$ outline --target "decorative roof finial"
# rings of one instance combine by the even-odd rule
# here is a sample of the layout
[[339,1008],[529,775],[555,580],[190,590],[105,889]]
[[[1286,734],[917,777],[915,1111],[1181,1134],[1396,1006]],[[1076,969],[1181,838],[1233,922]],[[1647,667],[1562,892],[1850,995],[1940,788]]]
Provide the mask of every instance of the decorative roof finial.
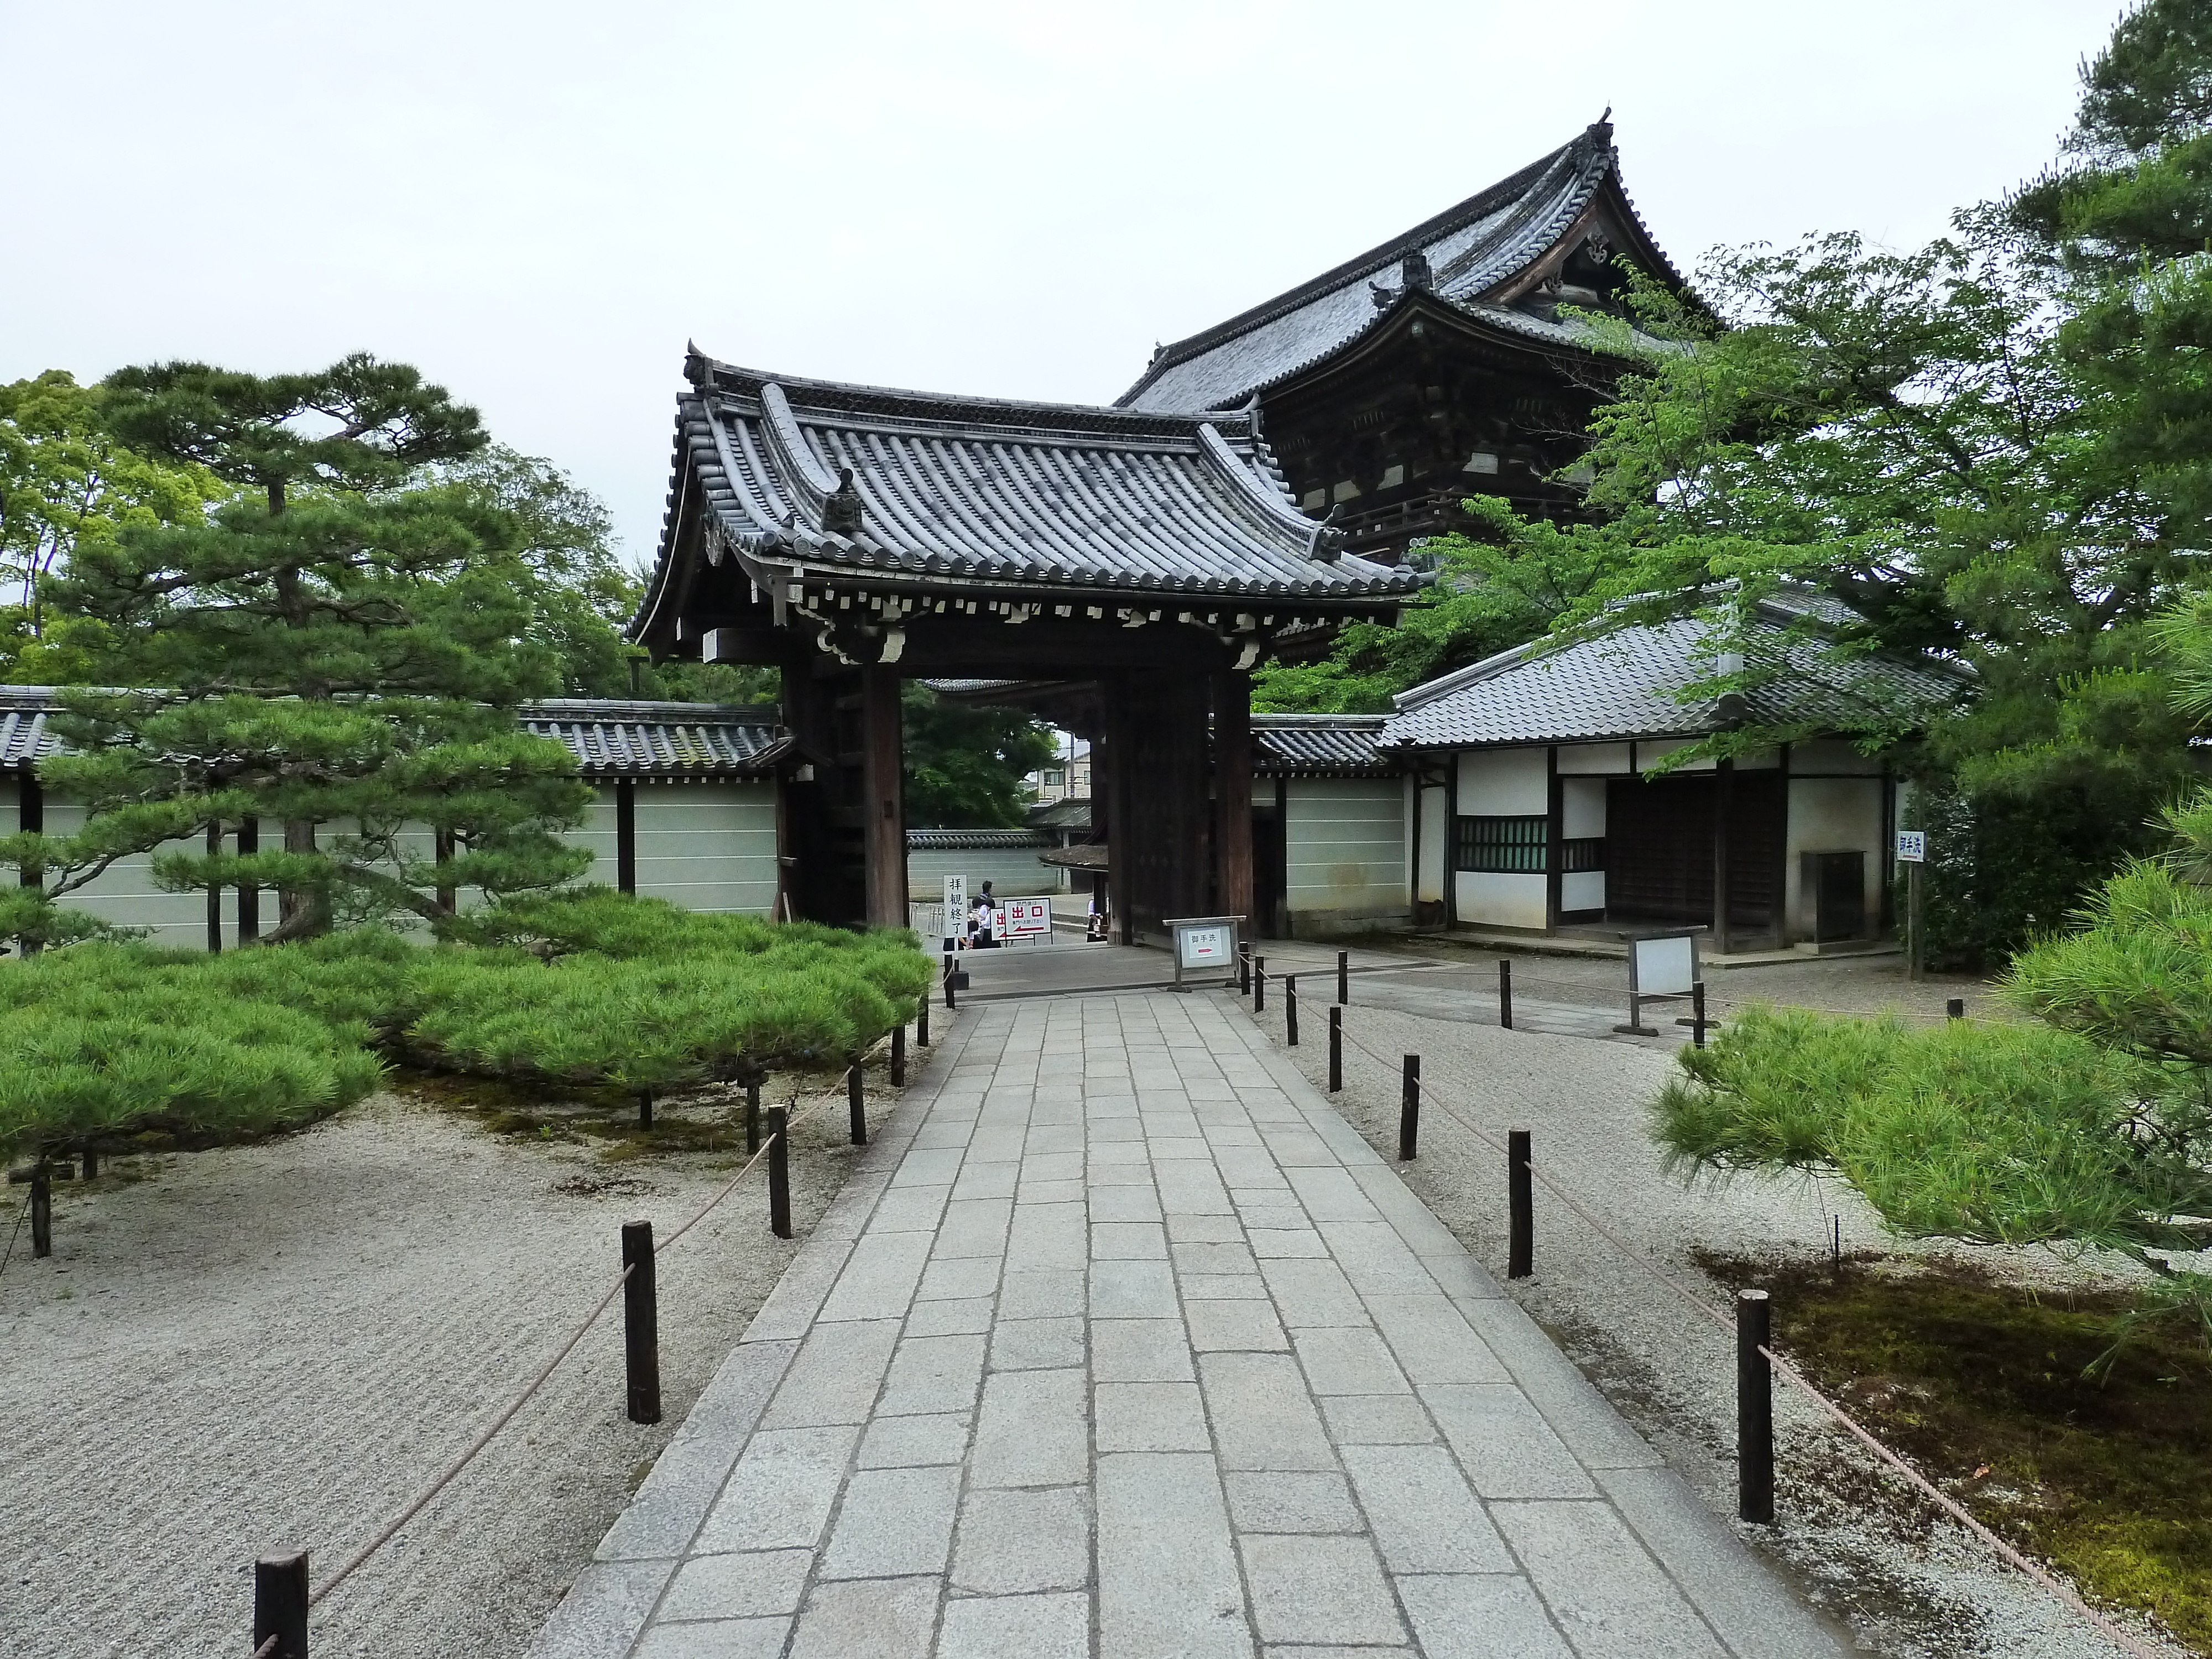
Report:
[[1408,291],[1433,291],[1434,281],[1431,266],[1424,251],[1417,249],[1405,255],[1401,266],[1401,288]]
[[1613,130],[1610,121],[1611,106],[1608,103],[1598,121],[1591,125],[1588,131],[1589,136],[1599,143],[1609,143],[1613,137]]
[[687,341],[684,370],[684,378],[696,388],[704,389],[712,380],[711,362],[693,342]]
[[851,537],[860,530],[862,524],[862,500],[854,486],[854,475],[851,467],[840,467],[837,489],[825,497],[823,518],[823,532]]

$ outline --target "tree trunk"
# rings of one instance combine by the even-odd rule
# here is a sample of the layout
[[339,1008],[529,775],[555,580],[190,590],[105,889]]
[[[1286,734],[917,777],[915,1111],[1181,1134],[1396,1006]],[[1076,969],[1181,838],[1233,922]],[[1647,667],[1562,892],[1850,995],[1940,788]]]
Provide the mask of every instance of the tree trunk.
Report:
[[[310,890],[279,888],[278,901],[280,923],[278,932],[282,940],[316,936],[328,931],[330,924],[325,896]],[[287,820],[284,826],[286,852],[312,854],[318,852],[314,820]]]

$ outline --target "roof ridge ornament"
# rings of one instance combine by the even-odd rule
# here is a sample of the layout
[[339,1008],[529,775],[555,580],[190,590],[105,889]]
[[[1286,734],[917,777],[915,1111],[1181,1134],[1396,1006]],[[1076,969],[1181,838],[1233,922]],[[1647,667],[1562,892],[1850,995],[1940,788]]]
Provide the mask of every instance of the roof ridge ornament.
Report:
[[837,534],[850,538],[857,534],[862,527],[863,501],[854,484],[854,470],[848,465],[838,468],[837,487],[824,498],[821,525],[825,534]]

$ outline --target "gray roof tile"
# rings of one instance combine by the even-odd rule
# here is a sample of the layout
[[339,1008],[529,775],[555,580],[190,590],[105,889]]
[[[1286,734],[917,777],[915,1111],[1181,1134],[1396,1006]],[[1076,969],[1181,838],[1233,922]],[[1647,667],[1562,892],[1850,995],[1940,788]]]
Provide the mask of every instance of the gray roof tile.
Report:
[[[524,705],[519,712],[523,725],[532,734],[562,741],[575,753],[585,776],[753,777],[768,775],[792,745],[777,722],[776,710],[735,706],[599,699],[555,699]],[[61,688],[0,685],[0,766],[12,766],[61,752],[61,744],[50,728],[49,715],[60,708]]]
[[[1637,627],[1547,652],[1540,642],[1507,652],[1401,695],[1381,738],[1385,744],[1442,747],[1705,736],[1718,729],[1718,709],[1711,700],[1685,703],[1671,694],[1712,672],[1698,654],[1705,624],[1688,618],[1656,627]],[[1887,705],[1936,708],[1958,701],[1962,678],[1933,664],[1876,655],[1848,660],[1819,659],[1810,641],[1788,641],[1784,628],[1763,614],[1778,608],[1764,606],[1752,629],[1784,651],[1796,670],[1756,689],[1747,698],[1750,719],[1763,724],[1811,723],[1843,726],[1864,718],[1869,696]]]
[[[1418,591],[1419,574],[1332,552],[1339,536],[1298,511],[1246,411],[1206,416],[944,397],[772,376],[693,356],[689,368],[698,391],[679,399],[678,465],[696,481],[712,513],[708,557],[718,560],[727,545],[823,576],[875,576],[910,583],[996,583],[1103,592],[1165,607],[1207,599],[1385,603]],[[826,491],[848,467],[861,504],[861,526],[849,536],[824,529]],[[670,570],[677,511],[672,501],[661,560],[637,626],[653,612]]]
[[1118,404],[1136,410],[1231,409],[1340,349],[1382,321],[1370,285],[1376,278],[1392,276],[1408,255],[1419,251],[1430,263],[1436,295],[1478,321],[1555,345],[1577,345],[1586,336],[1580,327],[1483,301],[1482,295],[1536,260],[1565,234],[1619,166],[1609,126],[1601,122],[1568,143],[1459,204],[1302,285],[1164,349]]
[[1398,769],[1396,759],[1378,750],[1388,717],[1381,715],[1307,715],[1255,714],[1251,718],[1253,735],[1260,751],[1257,770],[1264,775],[1318,776],[1389,775]]

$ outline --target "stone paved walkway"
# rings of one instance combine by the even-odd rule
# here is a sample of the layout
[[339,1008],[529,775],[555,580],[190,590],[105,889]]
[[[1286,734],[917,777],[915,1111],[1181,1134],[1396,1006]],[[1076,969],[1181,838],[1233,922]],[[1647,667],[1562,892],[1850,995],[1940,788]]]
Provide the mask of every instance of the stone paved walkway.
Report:
[[536,1659],[1337,1659],[1388,1651],[1444,1659],[1649,1659],[1680,1656],[1827,1659],[1832,1640],[1617,1415],[1358,1137],[1219,993],[1154,993],[995,1005],[970,1012],[883,1133],[532,1650]]

